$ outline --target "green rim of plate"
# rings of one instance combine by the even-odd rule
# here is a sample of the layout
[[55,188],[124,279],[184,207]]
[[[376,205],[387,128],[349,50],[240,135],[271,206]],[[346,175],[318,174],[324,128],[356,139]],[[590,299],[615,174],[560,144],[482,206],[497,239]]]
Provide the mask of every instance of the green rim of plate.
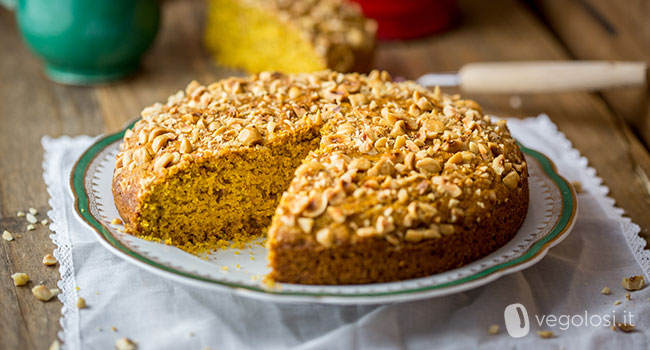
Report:
[[356,297],[375,297],[419,293],[458,285],[484,278],[496,272],[514,267],[530,260],[543,252],[569,229],[576,213],[577,204],[575,192],[567,180],[557,173],[556,167],[551,160],[541,153],[526,147],[517,142],[523,152],[539,161],[543,170],[558,187],[561,193],[562,201],[562,208],[560,217],[552,231],[538,241],[524,254],[510,261],[499,264],[458,280],[427,286],[395,291],[350,294],[334,293],[291,292],[245,285],[236,283],[221,281],[195,275],[155,262],[129,249],[116,239],[106,227],[90,214],[88,197],[84,185],[84,181],[88,167],[100,151],[114,142],[123,138],[124,133],[135,124],[135,121],[122,131],[108,135],[100,139],[84,152],[73,167],[70,180],[72,189],[75,199],[74,207],[80,217],[95,230],[113,247],[133,258],[143,263],[167,272],[198,281],[206,282],[232,288],[243,289],[261,293],[294,296],[355,298]]

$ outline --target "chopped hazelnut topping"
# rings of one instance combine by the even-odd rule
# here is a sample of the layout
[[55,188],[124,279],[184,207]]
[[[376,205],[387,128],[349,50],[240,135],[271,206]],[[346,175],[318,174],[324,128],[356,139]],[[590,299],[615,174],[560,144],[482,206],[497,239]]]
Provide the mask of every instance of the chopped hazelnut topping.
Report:
[[55,257],[54,257],[50,254],[48,254],[44,256],[42,260],[42,263],[47,266],[51,266],[56,265],[57,261]]
[[11,241],[15,239],[14,238],[12,234],[9,231],[5,230],[4,229],[2,236],[3,239],[7,241]]
[[630,291],[634,291],[642,289],[644,285],[644,278],[641,274],[636,276],[628,277],[622,279],[622,285],[626,290]]
[[36,224],[38,221],[36,217],[31,213],[27,213],[26,216],[26,220],[31,224]]
[[540,330],[542,331],[537,331],[538,336],[541,338],[547,339],[549,338],[553,338],[555,337],[555,333],[553,331],[545,330]]
[[50,289],[43,285],[38,285],[32,288],[32,294],[38,299],[42,301],[47,301],[51,300],[54,296],[58,295],[60,291],[57,289]]
[[617,322],[616,325],[616,327],[622,331],[627,333],[635,331],[635,327],[636,328],[634,324],[632,324]]
[[26,273],[22,273],[18,272],[20,273],[15,273],[11,275],[12,278],[15,286],[22,286],[26,284],[29,280],[29,278],[27,274]]
[[78,297],[76,305],[78,309],[83,309],[87,307],[85,299],[81,297]]
[[137,350],[137,344],[128,338],[124,337],[117,339],[115,343],[115,349],[118,350]]
[[610,288],[606,286],[601,290],[601,293],[605,295],[609,295],[611,292]]

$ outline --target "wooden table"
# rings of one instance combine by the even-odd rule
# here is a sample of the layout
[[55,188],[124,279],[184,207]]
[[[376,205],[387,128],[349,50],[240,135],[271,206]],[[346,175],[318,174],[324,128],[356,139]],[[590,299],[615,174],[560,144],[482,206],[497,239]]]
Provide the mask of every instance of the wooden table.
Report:
[[[42,135],[93,135],[117,131],[128,120],[136,116],[143,107],[165,98],[194,79],[207,83],[238,72],[221,69],[210,61],[201,46],[200,33],[203,14],[201,2],[166,1],[164,5],[164,21],[156,42],[144,60],[142,70],[131,78],[112,84],[93,87],[73,87],[54,84],[44,78],[39,63],[21,41],[12,13],[0,9],[0,151],[0,231],[6,229],[22,236],[11,242],[0,240],[0,349],[45,349],[58,332],[61,303],[57,301],[43,303],[32,296],[29,288],[12,286],[10,275],[17,271],[28,272],[32,280],[54,286],[58,278],[57,269],[41,265],[41,258],[54,249],[44,226],[30,232],[25,231],[26,221],[15,216],[17,211],[35,207],[43,215],[49,209],[46,188],[43,182],[41,165],[43,154],[40,142]],[[462,1],[463,17],[458,27],[444,34],[408,42],[382,42],[379,46],[375,66],[389,71],[394,75],[413,79],[426,72],[455,70],[467,62],[493,60],[570,59],[610,59],[650,61],[649,2],[620,2],[605,0],[567,1],[563,0],[497,1]],[[511,95],[468,95],[483,105],[486,112],[497,115],[523,117],[546,112],[597,170],[619,205],[642,229],[642,235],[647,239],[650,226],[650,180],[650,155],[642,140],[650,141],[648,89],[628,89],[598,94],[576,93],[521,96],[521,106],[511,105]]]

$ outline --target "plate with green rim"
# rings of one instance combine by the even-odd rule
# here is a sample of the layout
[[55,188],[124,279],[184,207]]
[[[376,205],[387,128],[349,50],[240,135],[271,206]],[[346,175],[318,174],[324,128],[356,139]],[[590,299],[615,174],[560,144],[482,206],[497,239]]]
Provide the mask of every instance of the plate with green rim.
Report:
[[264,275],[270,271],[267,265],[267,252],[262,238],[245,245],[242,249],[228,248],[197,256],[185,252],[175,247],[138,238],[121,231],[122,225],[113,224],[113,219],[119,217],[113,198],[111,187],[115,159],[126,128],[120,132],[102,137],[84,151],[72,169],[70,181],[75,210],[79,219],[92,229],[99,242],[112,253],[144,269],[179,283],[278,302],[304,302],[338,304],[375,304],[408,301],[454,294],[484,285],[502,276],[522,270],[533,265],[542,259],[550,249],[567,237],[573,227],[577,213],[577,199],[575,191],[569,182],[557,173],[556,167],[548,157],[539,152],[520,145],[529,167],[529,179],[530,201],[526,219],[514,238],[504,246],[487,256],[462,267],[422,278],[394,282],[357,285],[316,286],[278,283],[270,287],[263,282]]

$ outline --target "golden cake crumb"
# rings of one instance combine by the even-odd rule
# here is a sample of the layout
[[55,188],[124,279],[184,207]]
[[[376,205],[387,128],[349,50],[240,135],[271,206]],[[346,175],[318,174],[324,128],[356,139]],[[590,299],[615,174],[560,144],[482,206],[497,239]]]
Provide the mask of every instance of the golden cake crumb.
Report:
[[60,293],[59,289],[54,288],[54,289],[47,288],[46,286],[42,285],[38,285],[34,287],[33,287],[31,291],[34,296],[38,299],[42,301],[48,301],[52,299],[52,298]]
[[610,288],[606,286],[602,288],[601,293],[605,295],[609,295],[611,292]]
[[79,296],[76,304],[77,308],[82,309],[86,308],[86,302],[84,298]]

